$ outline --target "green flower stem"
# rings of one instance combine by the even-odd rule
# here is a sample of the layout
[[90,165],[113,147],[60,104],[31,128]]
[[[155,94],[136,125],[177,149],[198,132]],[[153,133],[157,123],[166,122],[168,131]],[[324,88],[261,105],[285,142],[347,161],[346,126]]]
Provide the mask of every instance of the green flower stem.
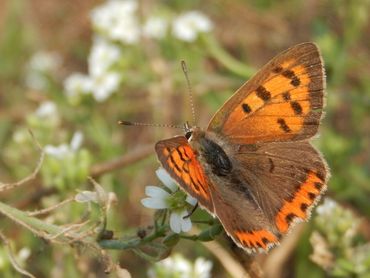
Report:
[[55,234],[59,233],[63,230],[62,229],[55,225],[44,222],[34,217],[29,216],[24,212],[13,207],[7,205],[1,202],[0,203],[0,213],[1,213],[19,224],[24,226],[28,226],[38,231],[43,231],[47,232],[51,234]]
[[[30,216],[26,213],[13,207],[9,206],[4,203],[0,202],[0,213],[4,215],[12,220],[17,223],[30,230],[40,236],[45,232],[51,235],[58,235],[58,241],[65,241],[66,243],[70,242],[71,238],[75,237],[78,238],[80,234],[70,231],[68,232],[71,237],[67,237],[62,234],[65,229],[53,224],[47,223],[37,218]],[[84,238],[84,242],[90,241],[90,244],[94,242],[94,238]]]
[[253,76],[256,71],[253,67],[248,66],[245,64],[241,63],[233,57],[221,47],[217,41],[213,36],[209,35],[205,35],[201,36],[201,41],[205,44],[211,55],[228,69],[234,73],[246,78],[251,78],[249,77]]
[[160,227],[152,234],[142,239],[141,238],[137,238],[126,240],[103,240],[98,242],[100,246],[104,249],[111,249],[118,250],[131,249],[136,248],[147,243],[151,242],[156,239],[162,237],[164,237],[168,228],[168,224]]

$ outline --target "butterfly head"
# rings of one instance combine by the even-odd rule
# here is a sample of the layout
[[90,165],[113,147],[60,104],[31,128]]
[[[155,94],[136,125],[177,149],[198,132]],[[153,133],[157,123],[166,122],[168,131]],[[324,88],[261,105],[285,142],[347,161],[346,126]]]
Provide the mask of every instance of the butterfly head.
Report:
[[190,142],[196,139],[199,139],[199,137],[203,137],[204,135],[204,133],[199,127],[195,126],[190,126],[189,122],[186,122],[184,125],[184,131],[186,139]]

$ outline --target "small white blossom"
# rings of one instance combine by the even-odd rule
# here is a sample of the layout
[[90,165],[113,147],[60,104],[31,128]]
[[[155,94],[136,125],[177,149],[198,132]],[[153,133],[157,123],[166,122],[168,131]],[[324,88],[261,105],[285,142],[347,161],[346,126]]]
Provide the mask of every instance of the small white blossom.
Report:
[[93,86],[92,93],[96,101],[100,102],[104,101],[111,96],[111,94],[115,92],[118,88],[120,83],[121,78],[119,74],[115,72],[110,72],[99,76],[95,76],[93,80]]
[[70,147],[72,151],[76,151],[81,147],[83,140],[83,133],[80,131],[76,131],[78,132],[75,132],[71,140]]
[[160,277],[175,277],[186,278],[190,277],[203,278],[210,278],[211,276],[212,262],[205,259],[201,257],[197,258],[194,264],[179,254],[175,254],[157,263],[149,269],[148,274],[149,278]]
[[164,38],[167,32],[168,26],[168,22],[165,18],[157,16],[152,16],[154,17],[149,17],[145,23],[143,29],[143,35],[149,38],[160,39]]
[[36,118],[37,122],[49,125],[55,126],[59,123],[60,119],[60,117],[58,113],[57,107],[55,103],[51,101],[43,101],[39,106],[35,112],[31,115],[30,119],[32,119]]
[[83,203],[91,202],[98,203],[98,197],[97,192],[89,191],[82,191],[75,195],[75,198],[74,198],[76,202]]
[[94,39],[94,42],[88,59],[89,73],[92,76],[100,76],[106,73],[113,64],[120,58],[121,52],[120,48],[102,38],[99,37]]
[[96,8],[91,12],[91,16],[92,22],[95,28],[101,33],[108,36],[111,39],[120,41],[124,43],[131,44],[135,43],[139,40],[140,36],[140,28],[137,17],[136,13],[138,5],[136,1],[132,0],[127,0],[123,1],[117,0],[111,0],[101,5]]
[[319,215],[331,215],[335,208],[338,206],[336,202],[333,200],[329,198],[325,198],[324,203],[319,206],[318,206],[316,210]]
[[45,153],[48,155],[60,160],[78,151],[78,150],[81,145],[83,140],[83,136],[81,132],[77,131],[73,136],[70,144],[68,144],[64,143],[57,146],[51,145],[46,145],[44,148]]
[[173,21],[173,35],[177,38],[181,40],[189,42],[193,42],[197,38],[199,33],[204,32],[208,32],[212,30],[213,25],[209,18],[202,13],[198,11],[191,11],[181,15]]
[[58,117],[58,113],[57,108],[55,103],[51,101],[46,101],[42,103],[41,103],[37,110],[36,109],[35,115],[40,118],[49,118]]
[[50,145],[46,145],[44,148],[44,150],[46,154],[58,159],[62,159],[67,156],[70,152],[69,146],[66,144],[62,144],[57,146]]
[[22,262],[26,261],[30,256],[31,254],[31,250],[29,248],[25,247],[24,247],[20,249],[17,255],[18,259]]
[[40,51],[33,54],[27,66],[25,80],[26,85],[31,88],[37,90],[44,90],[47,85],[48,80],[47,79],[46,74],[54,74],[60,66],[62,61],[60,55],[54,52]]
[[[171,201],[174,193],[178,190],[178,186],[163,168],[161,168],[156,171],[157,176],[162,182],[171,192],[171,194],[165,190],[159,187],[155,186],[146,186],[145,192],[148,197],[141,200],[142,205],[148,208],[157,209],[170,209],[171,211],[170,218],[170,227],[173,232],[177,233],[186,232],[190,231],[192,224],[189,216],[185,218],[188,214],[188,212],[185,207],[181,209],[177,209],[171,210]],[[195,205],[196,201],[193,197],[187,196],[186,202],[192,205]]]
[[211,270],[213,265],[211,261],[207,260],[202,257],[198,257],[195,262],[194,265],[194,277],[201,278],[210,278],[211,276]]
[[29,68],[32,70],[42,72],[52,72],[56,70],[61,64],[61,59],[60,55],[54,52],[40,51],[41,52],[36,52],[31,58],[29,64]]
[[87,94],[91,92],[93,88],[93,80],[87,75],[79,73],[75,73],[66,78],[64,82],[64,86],[67,97],[72,98],[78,97],[81,94]]

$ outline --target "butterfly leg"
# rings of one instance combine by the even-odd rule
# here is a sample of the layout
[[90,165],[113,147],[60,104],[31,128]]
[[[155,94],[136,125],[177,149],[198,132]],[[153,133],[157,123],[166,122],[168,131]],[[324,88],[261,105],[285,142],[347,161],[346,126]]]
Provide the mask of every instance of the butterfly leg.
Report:
[[198,202],[197,202],[188,215],[184,216],[183,219],[189,218],[195,211],[198,207]]

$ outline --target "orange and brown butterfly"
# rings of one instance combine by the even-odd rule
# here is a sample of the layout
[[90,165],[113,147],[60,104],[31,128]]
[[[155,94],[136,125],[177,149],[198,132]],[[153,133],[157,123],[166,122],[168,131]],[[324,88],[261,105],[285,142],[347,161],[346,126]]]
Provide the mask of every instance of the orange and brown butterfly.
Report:
[[294,223],[308,219],[312,209],[326,189],[329,173],[325,160],[308,140],[317,133],[323,113],[325,78],[323,63],[318,47],[313,43],[302,43],[287,50],[276,56],[238,90],[216,113],[205,130],[195,126],[187,128],[185,136],[179,136],[158,142],[155,147],[160,163],[179,184],[182,189],[197,199],[200,205],[213,215],[217,216],[228,234],[237,245],[249,251],[266,250],[279,243],[281,236],[287,233]]

